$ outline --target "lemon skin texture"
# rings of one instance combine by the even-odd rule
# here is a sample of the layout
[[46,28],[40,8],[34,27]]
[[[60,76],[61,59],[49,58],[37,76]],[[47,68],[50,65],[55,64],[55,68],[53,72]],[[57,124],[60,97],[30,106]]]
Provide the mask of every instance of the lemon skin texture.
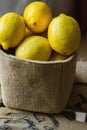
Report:
[[27,37],[35,35],[33,32],[32,32],[26,27],[25,35],[24,38],[28,38]]
[[80,28],[78,23],[73,17],[65,15],[66,14],[60,14],[60,15],[54,18],[51,22],[48,28],[48,36],[49,42],[52,48],[52,49],[61,54],[65,55],[69,55],[71,54],[78,49],[80,44],[81,34]]
[[25,33],[25,23],[23,17],[22,17],[19,15],[13,12],[8,12],[10,13],[7,13],[2,16],[1,15],[0,22],[0,43],[2,47],[6,50],[10,48],[16,47],[21,41],[24,37]]
[[65,60],[69,57],[64,55],[63,55],[54,51],[53,50],[51,57],[50,56],[50,61],[56,61],[61,60],[59,61],[64,60]]
[[50,57],[52,50],[48,41],[48,39],[41,36],[31,36],[29,37],[22,41],[22,42],[17,48],[15,54],[16,56],[21,58],[33,60],[46,61],[48,61]]
[[23,15],[28,28],[33,32],[35,33],[39,33],[43,32],[47,29],[49,24],[52,19],[52,12],[50,8],[46,3],[42,2],[35,1],[37,2],[33,2],[31,3],[27,6],[26,7],[24,10],[24,11]]

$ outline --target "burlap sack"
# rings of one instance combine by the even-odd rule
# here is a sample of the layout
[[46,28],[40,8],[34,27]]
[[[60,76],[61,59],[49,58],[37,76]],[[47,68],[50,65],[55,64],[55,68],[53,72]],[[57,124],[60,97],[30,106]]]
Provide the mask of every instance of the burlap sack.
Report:
[[64,109],[68,101],[73,84],[75,76],[76,63],[76,59],[77,55],[76,53],[64,61],[46,62],[33,61],[27,60],[23,60],[11,55],[8,55],[1,50],[0,51],[0,61],[1,79],[1,83],[2,99],[5,106],[18,109],[28,110],[41,112],[50,113],[58,113]]

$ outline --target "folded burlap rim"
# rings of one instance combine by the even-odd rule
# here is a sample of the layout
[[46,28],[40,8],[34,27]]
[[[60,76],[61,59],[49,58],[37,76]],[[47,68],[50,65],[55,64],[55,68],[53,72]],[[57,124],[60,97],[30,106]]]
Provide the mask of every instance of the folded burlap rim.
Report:
[[39,64],[51,64],[60,63],[64,63],[70,61],[74,56],[75,54],[76,56],[78,52],[77,51],[71,55],[66,59],[64,60],[50,61],[41,61],[37,60],[23,59],[18,57],[14,55],[5,53],[4,51],[0,49],[0,54],[7,57],[8,58],[13,59],[11,60],[16,60],[18,63],[23,62],[27,62],[28,63],[29,62]]

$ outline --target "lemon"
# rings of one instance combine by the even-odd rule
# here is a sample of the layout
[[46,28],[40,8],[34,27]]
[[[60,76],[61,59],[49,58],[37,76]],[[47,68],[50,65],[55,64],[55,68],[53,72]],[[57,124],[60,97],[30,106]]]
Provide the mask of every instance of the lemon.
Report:
[[49,60],[52,50],[49,43],[47,38],[40,36],[31,36],[27,38],[21,42],[21,43],[17,48],[15,54],[16,56],[21,58],[33,60],[45,61]]
[[49,24],[52,19],[52,12],[50,8],[46,3],[37,1],[36,2],[32,2],[27,6],[26,7],[24,10],[23,16],[24,16],[25,21],[29,29],[35,33],[39,33],[43,32],[47,29]]
[[24,20],[21,16],[16,13],[12,12],[9,12],[7,13],[2,16],[1,15],[0,22],[0,45],[2,45],[2,46],[6,51],[8,48],[12,48],[17,46],[21,41],[24,37],[25,33],[25,24]]
[[35,34],[32,32],[26,27],[25,36],[24,38],[26,38],[30,36],[33,36]]
[[78,23],[73,17],[65,15],[66,14],[60,14],[60,15],[54,18],[51,22],[48,28],[48,36],[49,42],[53,50],[54,50],[61,54],[65,55],[69,55],[71,54],[79,48],[80,41],[81,37],[81,33],[79,24]]
[[50,61],[51,61],[64,60],[68,58],[68,56],[63,55],[54,51],[53,50],[51,57],[50,56]]

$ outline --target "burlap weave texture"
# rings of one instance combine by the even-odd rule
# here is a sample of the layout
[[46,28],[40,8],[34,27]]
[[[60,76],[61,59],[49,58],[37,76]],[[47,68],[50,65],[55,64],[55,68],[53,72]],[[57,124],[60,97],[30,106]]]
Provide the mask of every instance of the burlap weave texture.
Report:
[[76,60],[77,54],[72,55],[71,57],[64,61],[47,62],[43,62],[26,60],[19,59],[14,56],[5,54],[1,49],[0,52],[0,59],[1,79],[1,83],[2,97],[4,105],[8,107],[26,110],[36,111],[40,112],[51,113],[58,113],[64,109],[68,101],[73,84],[75,76],[76,62]]

